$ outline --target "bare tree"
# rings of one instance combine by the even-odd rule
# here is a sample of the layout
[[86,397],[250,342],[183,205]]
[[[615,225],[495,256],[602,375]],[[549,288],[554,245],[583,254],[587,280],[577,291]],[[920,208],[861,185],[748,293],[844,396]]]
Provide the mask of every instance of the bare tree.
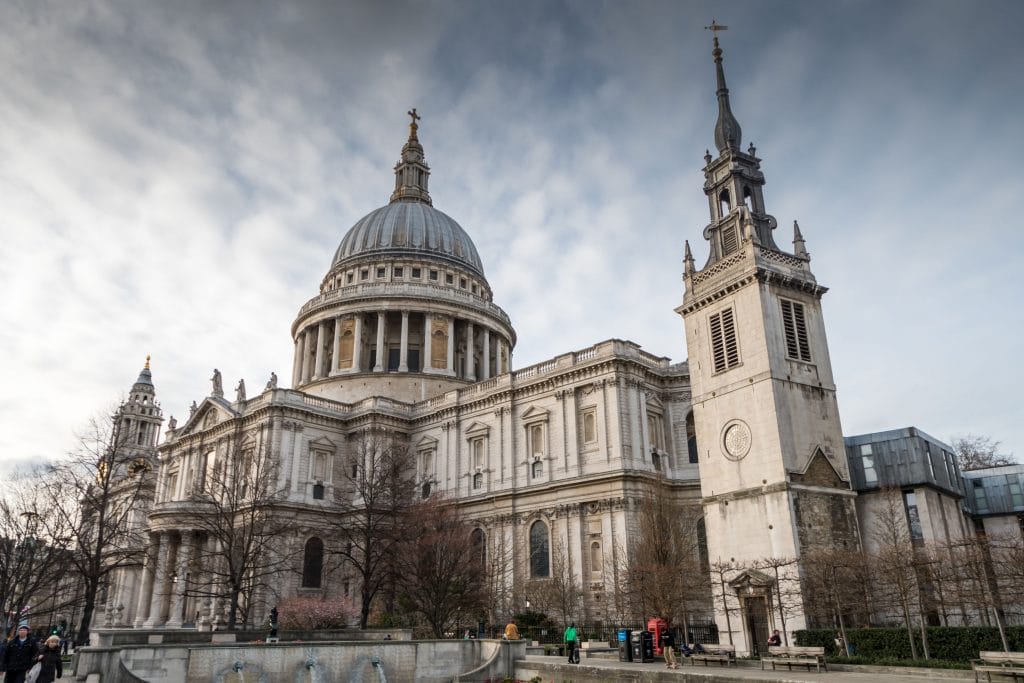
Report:
[[42,490],[52,514],[39,518],[53,524],[46,531],[53,539],[68,533],[71,551],[67,556],[69,567],[81,577],[83,589],[83,611],[77,634],[77,644],[87,643],[100,589],[117,569],[139,563],[144,544],[142,539],[143,517],[154,492],[153,461],[135,446],[138,442],[136,428],[127,426],[119,408],[109,416],[93,419],[79,438],[79,447],[65,459],[55,464],[42,480]]
[[485,559],[481,554],[482,548],[473,547],[472,530],[453,503],[437,496],[411,506],[408,513],[410,520],[407,537],[396,557],[395,565],[401,578],[400,603],[408,610],[420,615],[429,625],[435,637],[440,638],[454,626],[459,616],[464,613],[478,613],[484,608],[485,582]]
[[515,599],[517,592],[515,582],[515,573],[512,552],[499,533],[486,539],[484,590],[488,621],[493,624],[503,623],[512,616],[516,608]]
[[773,607],[779,618],[782,632],[784,645],[788,646],[787,617],[802,613],[804,608],[798,573],[798,567],[796,558],[788,557],[766,557],[758,560],[752,564],[752,568],[764,571],[774,579],[774,583],[772,587]]
[[43,488],[38,485],[45,472],[36,471],[7,482],[0,491],[0,638],[22,619],[31,618],[38,619],[44,610],[55,610],[67,596],[58,595],[61,580],[65,576],[68,557],[69,530],[60,528],[62,519],[53,509],[44,503]]
[[405,440],[384,431],[367,431],[357,435],[353,442],[349,462],[344,469],[341,486],[337,487],[333,509],[326,520],[338,544],[334,551],[360,581],[360,628],[366,628],[374,600],[392,579],[396,552],[406,537],[405,529],[408,518],[406,514],[415,494],[415,471],[413,455]]
[[563,543],[555,538],[551,547],[551,555],[550,576],[545,579],[536,579],[529,582],[526,589],[539,610],[556,619],[563,627],[574,621],[581,620],[583,601],[583,590],[579,580],[573,571],[573,564]]
[[724,561],[719,559],[709,564],[712,587],[712,594],[715,605],[716,611],[720,610],[726,621],[726,630],[729,643],[734,645],[732,620],[739,610],[738,600],[733,591],[729,590],[728,582],[737,574],[745,568],[731,561]]
[[803,604],[806,614],[812,623],[833,625],[840,632],[849,655],[849,641],[845,633],[851,617],[861,624],[870,624],[874,600],[877,593],[871,562],[859,549],[832,548],[822,547],[806,553],[801,557],[801,564],[805,597]]
[[1003,454],[999,453],[1000,442],[988,436],[971,434],[960,436],[951,437],[951,444],[963,471],[968,471],[1015,464],[1013,454]]
[[950,544],[951,556],[958,571],[956,582],[961,598],[976,609],[987,621],[991,618],[997,627],[1004,650],[1009,651],[1004,614],[1004,607],[1001,581],[997,571],[1012,573],[1021,571],[1011,564],[1015,558],[1012,545],[1007,546],[1008,553],[1002,554],[1000,546],[1001,539],[991,539],[983,534],[971,537],[966,537]]
[[292,565],[292,546],[281,542],[289,532],[289,526],[275,508],[287,498],[287,491],[279,485],[277,466],[264,445],[257,446],[255,440],[246,441],[239,426],[230,444],[222,451],[209,454],[196,474],[190,499],[195,506],[192,524],[206,542],[197,546],[197,564],[201,564],[212,579],[207,586],[189,585],[190,595],[226,601],[228,630],[233,630],[241,623],[250,623],[255,594],[262,589],[273,589],[274,581]]
[[629,592],[636,597],[643,614],[662,617],[669,620],[682,619],[687,625],[690,620],[691,612],[703,602],[701,598],[706,593],[694,581],[702,581],[707,574],[700,557],[698,527],[700,512],[698,506],[681,503],[662,475],[651,487],[650,495],[642,501],[638,516],[638,531],[628,567]]
[[873,557],[880,591],[900,610],[909,638],[912,658],[917,659],[918,655],[913,630],[914,623],[913,614],[917,613],[919,630],[921,635],[925,658],[929,658],[920,582],[916,570],[915,549],[910,536],[901,490],[889,488],[882,491],[881,505],[876,514],[871,533],[878,550]]

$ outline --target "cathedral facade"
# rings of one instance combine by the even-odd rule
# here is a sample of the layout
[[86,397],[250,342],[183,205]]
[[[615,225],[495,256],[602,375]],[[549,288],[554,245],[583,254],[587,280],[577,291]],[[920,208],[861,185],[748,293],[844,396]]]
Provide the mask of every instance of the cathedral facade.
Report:
[[[367,440],[383,434],[404,444],[414,456],[417,498],[440,493],[457,503],[475,526],[474,543],[503,566],[504,604],[494,606],[503,618],[524,606],[526,585],[547,578],[561,559],[583,589],[584,612],[589,620],[609,619],[638,522],[638,509],[656,481],[666,482],[675,499],[701,511],[706,560],[740,564],[765,557],[799,557],[809,549],[861,545],[821,307],[825,287],[816,282],[800,228],[794,224],[791,249],[776,244],[776,220],[766,212],[760,161],[753,146],[741,149],[741,129],[731,111],[718,40],[714,48],[719,112],[714,135],[718,156],[705,155],[709,259],[698,269],[686,243],[682,305],[689,360],[678,363],[648,353],[632,342],[614,338],[519,370],[511,366],[517,335],[508,314],[496,304],[477,248],[460,224],[433,206],[415,110],[396,171],[390,202],[356,222],[342,239],[315,296],[302,305],[290,329],[295,346],[290,388],[280,387],[275,375],[251,398],[241,382],[230,398],[215,370],[210,395],[195,403],[182,425],[171,420],[155,455],[155,498],[147,518],[145,561],[120,572],[109,592],[101,624],[110,627],[213,627],[225,620],[216,584],[222,574],[202,550],[219,541],[197,523],[196,495],[232,474],[229,468],[266,458],[271,486],[282,493],[274,512],[288,522],[280,553],[296,558],[294,568],[251,597],[249,623],[262,623],[277,600],[298,595],[337,595],[355,591],[348,578],[323,572],[323,554],[332,542],[322,520]],[[742,572],[720,586],[737,601],[740,624],[730,622],[729,608],[714,615],[721,632],[730,631],[739,652],[762,639],[752,624],[775,627],[770,578],[759,572]],[[786,625],[790,632],[807,624],[798,604]]]

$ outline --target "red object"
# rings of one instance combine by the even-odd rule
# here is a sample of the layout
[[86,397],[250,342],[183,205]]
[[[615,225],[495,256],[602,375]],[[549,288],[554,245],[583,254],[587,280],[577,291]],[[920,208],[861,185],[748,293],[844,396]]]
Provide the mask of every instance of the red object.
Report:
[[661,634],[668,630],[668,625],[666,621],[660,618],[650,618],[647,623],[647,630],[651,632],[653,637],[654,652],[655,656],[662,656],[661,638]]

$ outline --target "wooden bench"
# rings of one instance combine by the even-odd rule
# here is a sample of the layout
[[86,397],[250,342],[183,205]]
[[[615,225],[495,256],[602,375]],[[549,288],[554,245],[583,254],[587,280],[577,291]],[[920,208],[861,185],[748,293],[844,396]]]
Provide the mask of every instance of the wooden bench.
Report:
[[979,658],[971,660],[972,668],[974,672],[976,683],[979,681],[979,673],[986,673],[986,681],[991,681],[993,673],[1003,676],[1012,676],[1015,682],[1018,678],[1024,679],[1024,652],[983,651],[979,653]]
[[764,669],[766,663],[771,663],[774,671],[777,664],[786,664],[790,671],[793,664],[807,666],[809,671],[811,665],[816,666],[816,671],[820,672],[823,667],[827,673],[827,666],[824,654],[824,647],[798,646],[769,646],[767,656],[761,658],[761,668]]
[[707,644],[702,646],[704,652],[699,653],[695,652],[687,657],[695,666],[697,661],[702,661],[706,667],[710,661],[719,662],[723,666],[736,665],[735,645],[723,645]]

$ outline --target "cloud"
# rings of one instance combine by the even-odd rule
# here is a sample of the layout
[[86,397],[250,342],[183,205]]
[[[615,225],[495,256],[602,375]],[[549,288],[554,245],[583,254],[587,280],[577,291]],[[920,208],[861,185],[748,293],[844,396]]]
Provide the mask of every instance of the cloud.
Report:
[[299,307],[315,294],[341,236],[361,216],[387,201],[410,106],[419,107],[435,206],[455,218],[477,242],[495,298],[517,327],[519,368],[612,337],[633,339],[655,354],[685,358],[681,320],[672,310],[682,300],[682,243],[689,238],[700,264],[707,253],[700,233],[708,219],[700,169],[714,123],[714,84],[708,36],[701,28],[712,14],[732,28],[722,37],[734,111],[764,160],[768,209],[779,218],[778,243],[788,248],[792,218],[800,218],[818,280],[827,285],[825,316],[847,434],[915,424],[941,438],[957,432],[989,433],[1020,453],[1024,438],[1015,409],[1015,390],[1024,380],[1015,352],[1024,327],[1016,301],[1024,292],[1015,273],[1024,256],[1012,219],[1023,175],[1014,163],[1024,144],[1017,131],[1022,94],[1009,87],[1024,64],[1012,30],[1023,14],[1017,2],[991,2],[992,23],[960,3],[805,5],[639,3],[229,3],[139,7],[131,2],[0,6],[0,193],[3,197],[0,330],[4,375],[0,459],[53,457],[73,446],[73,432],[101,405],[126,392],[148,352],[165,414],[178,414],[208,391],[211,367],[220,367],[230,388],[241,377],[258,387],[273,368],[286,384],[293,351],[288,329]]

